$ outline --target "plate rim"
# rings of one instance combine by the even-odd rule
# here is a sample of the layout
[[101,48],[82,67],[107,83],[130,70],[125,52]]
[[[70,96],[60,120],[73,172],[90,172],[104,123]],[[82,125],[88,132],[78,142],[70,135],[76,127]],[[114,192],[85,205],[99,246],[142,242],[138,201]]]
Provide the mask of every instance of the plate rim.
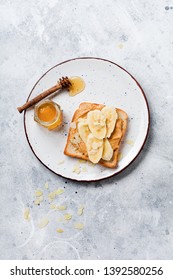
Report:
[[24,130],[26,137],[28,143],[35,157],[49,170],[55,174],[65,179],[66,179],[78,182],[95,182],[107,179],[117,175],[124,171],[127,168],[132,164],[139,155],[141,152],[146,142],[149,133],[150,123],[150,111],[148,101],[146,97],[145,93],[142,87],[133,75],[130,73],[124,68],[118,64],[108,59],[97,57],[88,56],[86,57],[78,57],[69,59],[59,63],[48,69],[37,81],[32,88],[28,96],[27,101],[28,101],[33,91],[41,79],[49,72],[53,69],[60,65],[76,60],[85,60],[89,59],[105,61],[114,65],[115,65],[127,73],[134,81],[140,89],[145,101],[148,115],[148,121],[146,134],[142,144],[138,152],[134,158],[123,168],[117,172],[113,174],[105,176],[106,177],[95,179],[76,179],[67,177],[54,171],[50,168],[44,163],[42,161],[36,154],[29,140],[29,139],[26,127],[26,111],[25,109],[23,118],[24,126]]

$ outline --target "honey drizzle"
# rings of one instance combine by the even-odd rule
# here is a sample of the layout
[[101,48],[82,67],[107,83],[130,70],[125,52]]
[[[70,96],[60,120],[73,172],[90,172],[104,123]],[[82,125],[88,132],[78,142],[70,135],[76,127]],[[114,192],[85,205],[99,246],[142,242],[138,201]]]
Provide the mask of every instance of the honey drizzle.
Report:
[[69,94],[70,96],[74,96],[78,94],[83,91],[85,87],[85,83],[81,77],[74,76],[76,77],[72,77],[69,79],[71,83],[71,85],[69,89]]

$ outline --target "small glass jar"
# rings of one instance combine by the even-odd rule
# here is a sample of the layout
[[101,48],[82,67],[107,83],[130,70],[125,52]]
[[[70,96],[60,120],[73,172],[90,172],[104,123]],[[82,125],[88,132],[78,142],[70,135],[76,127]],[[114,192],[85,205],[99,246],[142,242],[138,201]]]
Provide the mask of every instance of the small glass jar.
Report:
[[46,99],[41,101],[37,104],[36,105],[34,111],[34,119],[36,122],[50,130],[52,130],[58,128],[62,123],[62,119],[63,119],[62,115],[62,111],[59,105],[56,103],[48,99]]

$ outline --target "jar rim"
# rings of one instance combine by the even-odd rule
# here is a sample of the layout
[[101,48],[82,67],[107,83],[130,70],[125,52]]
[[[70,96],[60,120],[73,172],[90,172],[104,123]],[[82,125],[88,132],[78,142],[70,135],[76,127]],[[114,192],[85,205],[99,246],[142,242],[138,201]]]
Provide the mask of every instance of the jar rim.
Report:
[[[41,101],[35,105],[34,112],[34,119],[41,124],[45,126],[47,126],[51,125],[59,118],[60,114],[60,106],[56,103],[53,101],[49,99],[45,99]],[[51,104],[55,107],[56,111],[56,114],[54,118],[50,121],[42,121],[38,116],[38,109],[39,109],[41,105],[46,104],[46,103]]]

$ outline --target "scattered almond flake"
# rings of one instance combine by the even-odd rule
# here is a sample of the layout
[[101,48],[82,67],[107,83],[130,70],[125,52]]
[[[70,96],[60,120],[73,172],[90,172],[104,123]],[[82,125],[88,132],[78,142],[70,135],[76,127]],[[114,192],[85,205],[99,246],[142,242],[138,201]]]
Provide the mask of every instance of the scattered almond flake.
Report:
[[54,204],[50,204],[50,209],[56,209],[56,205]]
[[88,160],[88,165],[91,166],[95,166],[95,164],[89,161]]
[[78,132],[77,131],[74,135],[74,139],[75,138],[77,143],[80,143],[81,141],[81,139]]
[[78,209],[77,215],[78,214],[80,216],[83,214],[84,206],[80,206]]
[[67,206],[59,205],[61,206],[57,206],[56,209],[62,211],[67,209]]
[[55,198],[57,194],[56,195],[57,189],[56,189],[52,192],[55,194]]
[[129,139],[128,138],[125,142],[130,145],[134,145],[134,141]]
[[24,219],[28,221],[30,220],[30,209],[29,208],[25,208],[24,211]]
[[85,226],[81,223],[76,223],[74,226],[75,230],[76,229],[82,230],[84,227]]
[[38,227],[41,228],[42,228],[48,225],[49,221],[47,217],[44,218],[39,222]]
[[55,191],[56,196],[57,195],[60,195],[65,192],[64,191],[63,189],[58,189],[56,190]]
[[50,192],[48,195],[48,198],[51,200],[55,199],[56,195],[57,194],[53,191],[54,192]]
[[58,229],[57,230],[58,233],[63,233],[64,231],[64,230],[60,228]]
[[79,159],[79,163],[86,163],[88,161],[81,159]]
[[123,156],[121,152],[119,153],[118,154],[118,161],[120,161],[121,160]]
[[43,195],[43,192],[40,190],[36,190],[35,192],[35,196],[38,197],[39,197]]
[[79,122],[84,120],[84,118],[79,118],[78,121]]
[[70,220],[72,217],[72,215],[70,214],[64,214],[64,219],[66,220]]
[[49,185],[48,182],[46,182],[44,187],[46,188],[44,189],[49,189]]
[[70,142],[75,145],[77,145],[78,144],[75,138],[71,138],[73,139],[70,139]]
[[38,198],[36,198],[34,202],[35,205],[39,205],[40,203],[40,199]]
[[71,122],[70,127],[70,128],[75,129],[76,129],[76,122]]
[[41,203],[44,199],[44,198],[45,197],[41,196],[38,198]]
[[65,220],[61,217],[60,216],[57,220],[57,222],[63,222]]
[[87,172],[87,168],[85,166],[83,167],[82,168],[82,172]]
[[118,43],[118,48],[122,49],[124,46],[121,42],[119,45]]
[[63,160],[57,163],[60,164],[58,165],[64,164],[65,161]]
[[77,165],[74,165],[72,172],[77,173],[75,174],[80,174],[81,173],[81,169],[79,164],[75,164]]

